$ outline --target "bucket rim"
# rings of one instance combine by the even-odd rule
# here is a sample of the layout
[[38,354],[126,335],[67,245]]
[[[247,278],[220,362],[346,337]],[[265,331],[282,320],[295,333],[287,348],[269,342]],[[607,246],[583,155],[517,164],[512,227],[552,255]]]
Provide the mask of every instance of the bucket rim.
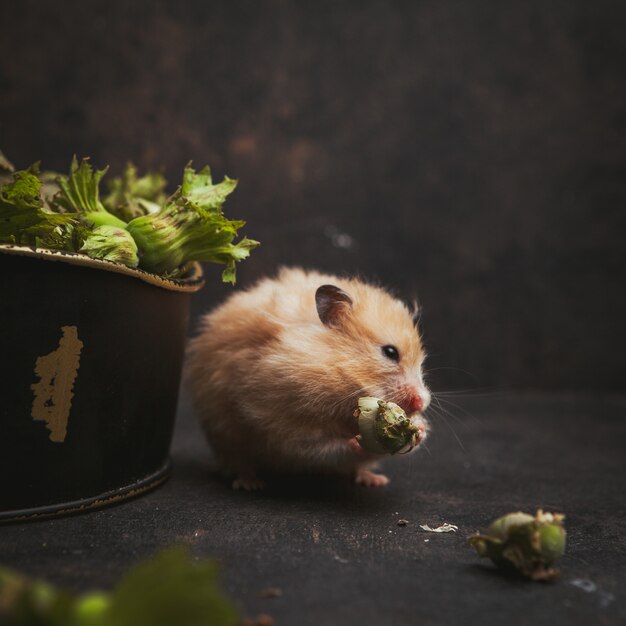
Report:
[[160,468],[148,475],[131,482],[96,495],[92,495],[79,499],[67,502],[60,502],[23,509],[0,511],[0,525],[41,520],[88,512],[124,502],[145,494],[157,488],[170,478],[172,470],[172,462],[169,455]]
[[200,290],[204,285],[205,281],[201,265],[195,261],[189,264],[189,271],[187,276],[181,279],[167,278],[136,268],[131,268],[121,264],[101,259],[94,259],[83,254],[71,252],[53,250],[45,248],[29,247],[2,243],[0,247],[0,253],[35,258],[47,261],[54,261],[126,275],[158,287],[172,291],[187,292],[192,293]]

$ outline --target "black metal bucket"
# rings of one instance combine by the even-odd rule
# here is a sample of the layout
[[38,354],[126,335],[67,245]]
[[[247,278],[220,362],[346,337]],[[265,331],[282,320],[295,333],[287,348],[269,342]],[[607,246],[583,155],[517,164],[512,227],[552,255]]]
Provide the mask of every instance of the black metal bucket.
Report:
[[195,263],[186,279],[180,281],[166,280],[154,275],[79,255],[0,245],[0,521],[13,521],[91,509],[131,497],[155,487],[168,477],[170,465],[168,454],[172,435],[187,331],[190,294],[203,286],[202,269]]

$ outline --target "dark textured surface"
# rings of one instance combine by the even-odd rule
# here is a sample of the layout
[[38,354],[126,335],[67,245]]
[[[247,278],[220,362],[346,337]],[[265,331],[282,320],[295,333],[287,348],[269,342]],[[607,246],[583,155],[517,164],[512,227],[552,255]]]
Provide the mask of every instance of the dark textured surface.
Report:
[[[212,471],[209,455],[186,401],[181,403],[173,453],[175,467],[173,478],[158,491],[120,506],[76,517],[0,527],[0,552],[4,563],[77,590],[110,586],[132,563],[175,541],[189,544],[196,555],[221,559],[223,586],[246,614],[271,613],[279,626],[444,625],[456,624],[617,625],[625,622],[626,546],[624,539],[624,450],[626,397],[616,396],[504,394],[462,399],[465,412],[445,423],[436,419],[427,451],[386,463],[392,482],[386,489],[368,490],[337,479],[277,479],[263,494],[236,493]],[[518,509],[533,511],[536,507],[566,512],[569,538],[560,581],[553,585],[523,582],[502,577],[475,556],[464,539],[499,514]],[[445,521],[459,525],[458,534],[431,534],[419,530],[418,525]],[[257,593],[270,585],[284,590],[281,598],[259,599]],[[399,518],[410,520],[406,527],[396,525]]]
[[[128,158],[144,168],[163,166],[173,182],[189,158],[242,181],[229,206],[231,216],[248,218],[247,234],[264,243],[240,272],[241,286],[286,264],[300,264],[338,272],[357,272],[381,281],[409,300],[417,293],[424,306],[424,327],[434,369],[433,377],[441,385],[623,390],[625,316],[623,231],[626,194],[625,3],[606,0],[502,1],[288,2],[284,1],[102,2],[9,0],[3,3],[0,45],[0,142],[6,153],[22,166],[41,158],[48,168],[64,169],[74,151],[118,172]],[[195,314],[222,299],[229,290],[216,284],[195,300]],[[217,284],[219,271],[211,267],[210,276]]]

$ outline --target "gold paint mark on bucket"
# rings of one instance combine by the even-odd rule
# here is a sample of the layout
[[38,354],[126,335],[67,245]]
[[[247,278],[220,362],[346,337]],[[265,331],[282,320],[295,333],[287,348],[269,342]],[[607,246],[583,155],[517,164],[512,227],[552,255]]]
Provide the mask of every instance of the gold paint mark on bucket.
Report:
[[46,426],[50,431],[50,440],[56,442],[62,442],[66,439],[68,421],[73,395],[73,388],[80,363],[80,354],[84,343],[79,339],[76,326],[63,326],[61,329],[63,333],[57,349],[50,353],[37,358],[34,373],[40,377],[40,381],[31,385],[34,395],[31,414],[33,420],[46,422]]

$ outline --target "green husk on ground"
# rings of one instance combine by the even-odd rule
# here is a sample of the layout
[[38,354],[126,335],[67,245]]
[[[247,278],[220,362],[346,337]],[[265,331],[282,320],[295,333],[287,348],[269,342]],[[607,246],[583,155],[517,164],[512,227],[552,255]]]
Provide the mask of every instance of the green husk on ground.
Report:
[[10,570],[0,568],[0,624],[8,626],[140,626],[196,626],[200,624],[214,624],[222,626],[235,626],[239,621],[236,609],[230,599],[223,595],[217,584],[217,566],[210,560],[197,561],[183,548],[170,548],[131,569],[111,592],[94,591],[78,596],[56,588],[44,582],[30,579]]
[[538,510],[535,516],[521,512],[510,513],[495,520],[488,528],[485,534],[476,533],[468,539],[469,544],[476,549],[479,556],[490,558],[494,564],[505,571],[523,576],[532,580],[547,581],[555,580],[560,574],[555,565],[564,553],[566,542],[566,532],[563,526],[564,516],[559,513],[548,513]]

